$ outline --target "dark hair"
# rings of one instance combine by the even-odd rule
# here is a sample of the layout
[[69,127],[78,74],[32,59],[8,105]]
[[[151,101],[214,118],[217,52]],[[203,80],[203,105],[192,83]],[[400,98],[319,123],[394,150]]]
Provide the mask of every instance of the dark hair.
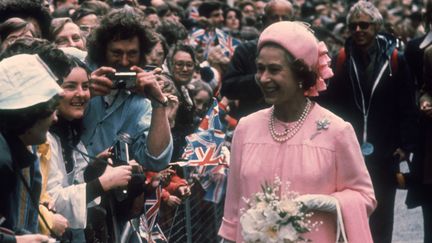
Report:
[[28,18],[34,18],[38,23],[41,29],[41,34],[44,39],[48,37],[50,22],[51,24],[51,16],[48,9],[44,7],[40,1],[34,0],[2,0],[0,3],[0,22],[3,22],[8,19],[14,17],[18,17],[23,19],[28,20]]
[[269,46],[278,48],[284,51],[285,55],[284,55],[287,62],[290,66],[290,68],[293,73],[294,78],[300,81],[301,79],[302,83],[302,86],[304,90],[308,90],[308,89],[316,84],[317,75],[314,70],[310,70],[308,66],[301,60],[299,59],[295,59],[292,54],[287,51],[286,49],[279,45],[275,43],[269,42],[270,43],[265,43],[258,52],[264,47],[268,47]]
[[197,59],[195,53],[195,52],[192,46],[183,44],[176,44],[171,50],[168,56],[167,62],[168,68],[170,71],[171,73],[173,66],[173,59],[176,54],[177,53],[181,51],[190,54],[191,57],[195,65],[197,65]]
[[237,8],[231,7],[229,7],[225,9],[223,14],[224,18],[224,24],[226,24],[227,16],[229,12],[234,11],[236,16],[239,20],[240,24],[239,29],[241,29],[242,25],[242,12]]
[[75,23],[80,20],[80,19],[85,17],[89,15],[95,15],[97,16],[96,12],[92,10],[84,8],[78,8],[71,16],[71,18]]
[[38,120],[48,118],[55,111],[60,99],[60,98],[57,94],[49,100],[45,102],[21,109],[9,110],[0,110],[0,132],[15,135],[21,135],[25,133],[29,129],[35,125]]
[[77,7],[75,5],[71,4],[65,4],[55,9],[52,14],[52,17],[55,18],[71,17],[71,16],[75,11]]
[[152,48],[155,44],[152,39],[150,34],[142,23],[143,21],[143,14],[139,11],[130,7],[124,7],[126,8],[116,9],[112,11],[103,18],[100,25],[90,34],[87,44],[88,54],[89,59],[97,65],[100,66],[106,64],[106,59],[105,59],[108,43],[112,41],[132,39],[130,38],[138,37],[140,46],[140,61],[145,63],[145,56]]
[[4,41],[11,33],[21,30],[31,30],[30,27],[29,22],[23,19],[17,17],[13,17],[0,24],[0,43]]
[[216,10],[223,9],[223,7],[221,3],[216,1],[211,1],[207,2],[204,2],[198,7],[198,11],[200,16],[205,16],[203,17],[209,18],[212,12]]
[[184,9],[180,6],[172,2],[165,2],[166,3],[162,4],[161,5],[156,7],[157,13],[159,17],[163,17],[167,15],[170,11],[173,13],[177,13],[180,18],[183,18],[184,13]]
[[155,44],[151,49],[152,51],[154,47],[155,47],[157,43],[161,43],[164,53],[164,61],[166,57],[167,56],[169,51],[169,47],[166,40],[163,35],[160,34],[156,32],[151,32],[153,41]]
[[85,1],[80,5],[80,9],[87,9],[96,13],[97,16],[103,16],[107,14],[110,10],[110,7],[108,3],[100,1]]
[[156,31],[162,35],[163,35],[169,47],[170,47],[187,38],[188,33],[185,27],[181,24],[175,21],[167,19],[161,21],[161,25],[159,26],[158,27]]
[[432,24],[432,0],[427,0],[426,3],[424,16],[424,20],[426,25],[426,29],[429,30],[430,30],[430,26],[428,26]]

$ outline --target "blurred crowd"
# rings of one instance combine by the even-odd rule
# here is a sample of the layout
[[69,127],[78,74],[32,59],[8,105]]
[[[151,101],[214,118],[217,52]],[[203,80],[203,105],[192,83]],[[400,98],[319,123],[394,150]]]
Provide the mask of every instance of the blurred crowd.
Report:
[[[158,215],[164,218],[172,216],[159,211],[179,206],[193,193],[203,194],[206,202],[222,204],[229,166],[229,151],[232,134],[240,118],[267,107],[255,79],[257,40],[265,27],[279,21],[301,21],[307,23],[320,41],[326,42],[333,64],[333,72],[339,72],[337,60],[344,62],[340,54],[352,32],[370,26],[354,25],[347,20],[348,10],[358,1],[314,0],[233,0],[221,1],[182,0],[1,0],[0,5],[0,111],[1,150],[5,155],[0,160],[0,226],[6,233],[0,233],[0,242],[48,242],[52,237],[67,242],[133,242],[137,237],[149,242],[157,226]],[[432,2],[419,0],[383,0],[371,1],[381,14],[383,22],[380,32],[393,36],[395,48],[406,58],[417,112],[423,109],[418,127],[425,130],[420,135],[430,134],[430,65],[430,57],[422,56],[432,41],[430,29],[432,18]],[[407,200],[408,207],[423,206],[432,201],[423,195],[430,191],[430,176],[414,185]],[[418,150],[418,161],[432,161],[429,153],[430,138],[419,136],[417,147],[404,152],[414,154]],[[428,206],[423,208],[425,215],[425,230],[431,228],[432,208]],[[419,166],[413,168],[414,172],[428,170],[432,173],[432,163],[418,162]],[[187,149],[199,140],[209,150]],[[326,106],[332,93],[323,93],[322,104]],[[58,87],[42,82],[42,78],[55,80]],[[389,63],[395,70],[403,70],[400,58],[398,64]],[[222,142],[206,139],[209,135],[223,137]],[[191,165],[189,151],[194,154],[198,165]],[[214,111],[222,126],[214,127]],[[212,129],[218,132],[201,134]],[[38,139],[30,139],[38,133]]]

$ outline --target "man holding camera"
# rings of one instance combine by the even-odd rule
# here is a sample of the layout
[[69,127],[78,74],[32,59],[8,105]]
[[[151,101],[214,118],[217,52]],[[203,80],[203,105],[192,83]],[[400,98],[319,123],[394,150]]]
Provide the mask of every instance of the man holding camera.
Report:
[[[132,140],[130,147],[131,158],[135,160],[148,170],[160,171],[168,165],[172,151],[172,144],[169,125],[164,107],[169,100],[163,95],[154,72],[146,72],[141,68],[145,63],[144,55],[154,44],[151,40],[147,31],[143,25],[141,17],[134,9],[125,7],[111,12],[101,21],[101,25],[96,29],[94,35],[89,41],[88,55],[89,61],[98,66],[91,76],[92,99],[86,112],[84,120],[85,130],[82,139],[91,155],[96,155],[111,147],[115,141],[118,134],[125,133],[131,136]],[[120,71],[127,71],[126,77],[132,71],[133,77],[125,78],[120,80],[112,77]],[[123,82],[125,83],[123,87],[112,88]]]
[[[145,64],[145,55],[155,44],[143,24],[142,18],[133,8],[127,7],[115,9],[103,18],[99,27],[95,29],[88,43],[88,62],[98,67],[91,75],[91,85],[92,97],[87,108],[84,118],[84,130],[82,140],[90,155],[94,156],[106,151],[119,141],[124,142],[121,137],[128,136],[128,154],[146,170],[159,171],[167,167],[172,155],[172,142],[168,120],[165,110],[168,100],[163,94],[160,88],[154,71],[146,71],[142,68]],[[109,241],[118,241],[125,221],[142,212],[129,212],[134,204],[144,205],[142,191],[139,184],[134,183],[134,189],[128,188],[128,200],[132,198],[133,203],[115,202],[115,212],[110,210],[107,219],[113,218],[113,239]],[[110,205],[105,209],[112,209],[113,200],[108,200]]]

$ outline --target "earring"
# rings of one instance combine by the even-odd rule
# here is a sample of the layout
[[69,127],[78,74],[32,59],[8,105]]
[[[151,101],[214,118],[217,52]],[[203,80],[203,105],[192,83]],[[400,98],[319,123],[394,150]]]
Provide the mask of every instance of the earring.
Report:
[[301,80],[299,83],[299,88],[302,89],[303,88],[303,84]]

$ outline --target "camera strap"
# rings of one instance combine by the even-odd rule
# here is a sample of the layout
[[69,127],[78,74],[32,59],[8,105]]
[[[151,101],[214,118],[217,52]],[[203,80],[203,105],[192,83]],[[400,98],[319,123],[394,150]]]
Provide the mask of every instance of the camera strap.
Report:
[[[27,182],[27,181],[24,176],[19,169],[14,166],[14,172],[18,175],[28,194],[31,202],[32,206],[37,210],[38,214],[45,226],[48,230],[50,232],[51,236],[57,239],[61,239],[60,238],[52,229],[49,225],[45,218],[41,213],[39,209],[39,206],[34,195],[33,194],[31,189]],[[16,164],[15,162],[14,165]]]

